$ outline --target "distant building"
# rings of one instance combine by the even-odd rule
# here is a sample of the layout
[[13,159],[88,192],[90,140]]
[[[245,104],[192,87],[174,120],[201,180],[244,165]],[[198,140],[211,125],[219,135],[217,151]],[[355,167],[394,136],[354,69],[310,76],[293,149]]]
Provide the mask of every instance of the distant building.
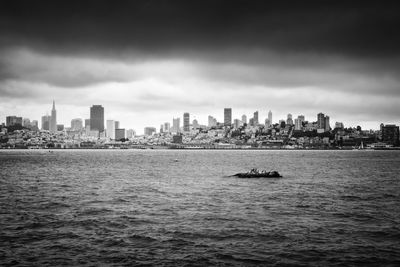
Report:
[[232,124],[232,109],[230,108],[225,108],[224,111],[224,126],[231,126]]
[[292,113],[291,115],[290,112],[287,116],[286,124],[289,125],[293,125]]
[[173,143],[182,144],[183,140],[182,135],[174,135],[173,137],[173,141],[172,141]]
[[90,119],[85,119],[85,128],[88,128],[88,126],[90,130]]
[[23,118],[22,122],[22,126],[28,128],[32,127],[31,126],[31,123],[29,118]]
[[195,118],[192,123],[193,129],[195,129],[195,130],[199,128],[199,124],[197,120]]
[[162,123],[160,126],[160,131],[159,129],[160,133],[162,133],[164,132],[164,126]]
[[399,145],[399,126],[393,125],[388,125],[390,124],[385,125],[381,124],[381,127],[382,141],[388,144],[391,144],[397,146]]
[[104,130],[104,108],[100,105],[93,105],[90,109],[90,129],[93,130],[98,130],[99,132],[103,132]]
[[23,121],[22,117],[12,116],[7,116],[6,119],[6,126],[7,126],[21,125],[22,127]]
[[78,118],[76,118],[71,120],[71,130],[74,131],[78,131],[82,130],[83,126],[83,122],[82,119]]
[[57,132],[57,113],[55,107],[55,102],[53,99],[53,104],[51,112],[50,122],[49,127],[49,131],[53,133]]
[[58,131],[63,131],[64,129],[64,124],[57,124],[57,128],[56,126],[57,130]]
[[38,126],[38,121],[37,120],[33,120],[31,123],[31,129],[35,131],[37,131],[39,129]]
[[295,130],[300,131],[298,130],[302,130],[302,121],[298,118],[296,118],[295,121],[294,125],[295,123]]
[[134,130],[132,129],[128,129],[130,130],[127,130],[126,134],[126,138],[131,139],[129,138],[133,138],[136,134]]
[[43,130],[47,130],[47,131],[49,130],[50,120],[51,117],[48,115],[44,115],[46,116],[42,116],[41,119],[41,129]]
[[125,129],[123,128],[119,128],[121,129],[115,129],[115,140],[119,140],[127,138],[124,136],[126,136],[125,133]]
[[247,124],[247,116],[246,115],[242,115],[242,122],[243,124]]
[[273,124],[272,118],[272,114],[271,110],[269,110],[268,115],[268,119],[271,125]]
[[217,120],[212,116],[208,116],[208,127],[215,127],[217,124]]
[[164,125],[164,132],[170,132],[171,131],[170,127],[170,123],[169,122],[165,122]]
[[242,122],[238,119],[235,119],[234,122],[234,128],[236,129],[240,127],[241,123]]
[[253,122],[253,126],[257,126],[259,124],[259,120],[258,111],[256,111],[255,113],[254,111]]
[[154,127],[145,127],[144,130],[144,135],[149,136],[154,135],[152,134],[156,133],[156,128]]
[[265,120],[265,127],[268,128],[271,126],[271,123],[269,119],[267,117]]
[[325,116],[325,120],[324,124],[325,128],[324,127],[325,131],[326,132],[327,132],[331,130],[330,125],[329,118],[330,120],[329,116]]
[[115,121],[113,120],[107,120],[106,123],[106,136],[112,140],[115,140],[116,138],[116,134]]
[[183,131],[185,132],[189,132],[190,130],[190,117],[189,113],[185,112],[183,115]]
[[344,126],[342,122],[336,122],[335,125],[335,129],[344,129]]
[[324,129],[325,131],[325,115],[323,113],[319,113],[318,115],[317,113],[317,129]]
[[255,126],[254,122],[254,118],[250,118],[249,123],[250,126]]
[[172,132],[176,133],[180,132],[180,118],[173,118],[173,123]]
[[119,121],[115,121],[115,129],[119,129],[120,127],[120,122]]

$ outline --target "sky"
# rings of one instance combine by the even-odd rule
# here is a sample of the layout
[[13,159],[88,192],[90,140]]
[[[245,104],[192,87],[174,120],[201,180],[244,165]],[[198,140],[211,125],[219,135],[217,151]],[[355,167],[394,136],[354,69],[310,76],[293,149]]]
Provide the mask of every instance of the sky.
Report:
[[259,111],[260,121],[264,121],[270,109],[273,114],[273,123],[286,118],[289,112],[295,118],[300,114],[310,121],[316,121],[317,113],[321,112],[330,116],[331,128],[336,121],[344,122],[345,127],[361,125],[364,129],[378,129],[380,123],[400,123],[400,31],[400,8],[392,1],[243,1],[201,0],[91,1],[39,1],[3,0],[0,7],[0,122],[5,122],[6,116],[13,115],[39,120],[46,113],[50,114],[53,98],[56,102],[57,122],[69,127],[72,118],[89,118],[90,106],[100,104],[105,108],[105,119],[119,120],[122,128],[135,129],[140,135],[146,126],[158,127],[165,122],[171,122],[174,117],[182,118],[184,112],[189,112],[191,117],[206,125],[208,114],[216,117],[218,121],[223,121],[223,108],[232,107],[233,118],[252,117],[254,111]]

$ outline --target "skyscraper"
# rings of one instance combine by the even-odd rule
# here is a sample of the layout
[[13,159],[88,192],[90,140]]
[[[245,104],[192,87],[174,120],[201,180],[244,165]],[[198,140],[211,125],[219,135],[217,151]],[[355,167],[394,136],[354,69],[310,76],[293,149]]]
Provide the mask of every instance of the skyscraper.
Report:
[[113,120],[107,120],[106,123],[106,136],[111,139],[113,140],[116,139],[115,136],[116,129],[115,126],[115,121]]
[[272,125],[273,123],[272,118],[272,114],[271,110],[269,110],[268,115],[268,119],[270,124]]
[[50,122],[49,127],[50,132],[54,133],[57,132],[57,115],[55,107],[55,102],[53,99],[53,104],[51,112]]
[[318,113],[317,116],[317,129],[324,129],[325,131],[325,117],[323,113]]
[[183,131],[185,132],[189,132],[190,130],[190,117],[189,113],[185,112],[183,115]]
[[164,125],[164,132],[170,132],[170,123],[169,122],[165,122]]
[[254,111],[253,122],[254,126],[257,126],[259,124],[258,111],[256,111],[255,113]]
[[104,108],[100,105],[93,105],[90,109],[90,130],[96,130],[100,132],[103,132],[104,130]]
[[329,116],[325,116],[324,123],[324,128],[326,132],[329,131],[330,131],[330,127]]
[[231,126],[232,124],[232,109],[230,108],[224,108],[224,126]]
[[247,124],[247,116],[246,115],[242,115],[242,122],[243,124]]
[[44,115],[46,116],[42,116],[41,119],[41,129],[43,130],[47,130],[47,131],[49,130],[50,120],[51,117],[48,115]]
[[173,123],[172,132],[178,133],[179,131],[180,133],[180,118],[173,118]]
[[75,131],[79,131],[82,130],[83,126],[83,122],[82,119],[78,118],[76,118],[71,120],[71,130]]
[[289,125],[293,125],[292,113],[291,115],[290,112],[287,116],[287,119],[286,124]]

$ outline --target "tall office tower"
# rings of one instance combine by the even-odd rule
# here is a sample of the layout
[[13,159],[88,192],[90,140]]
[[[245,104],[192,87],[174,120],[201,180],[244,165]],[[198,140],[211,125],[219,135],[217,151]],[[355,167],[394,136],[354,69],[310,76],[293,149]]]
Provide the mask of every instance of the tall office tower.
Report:
[[49,130],[50,120],[51,117],[48,115],[44,115],[46,116],[42,116],[41,119],[41,129],[44,130]]
[[268,118],[271,125],[273,124],[272,117],[272,113],[270,109],[268,113]]
[[173,118],[173,127],[172,132],[179,133],[180,131],[180,118]]
[[93,105],[90,109],[90,130],[95,130],[99,131],[99,133],[104,131],[104,108],[100,105]]
[[115,129],[119,129],[120,127],[120,122],[119,121],[115,121]]
[[232,124],[232,109],[230,108],[224,108],[224,126],[231,126]]
[[111,139],[113,140],[117,139],[115,137],[115,131],[116,133],[115,128],[116,130],[115,125],[115,121],[113,120],[107,120],[106,123],[106,136]]
[[257,126],[259,123],[258,115],[258,111],[256,111],[255,113],[254,111],[253,122],[254,126]]
[[79,131],[82,130],[83,126],[83,122],[82,119],[78,118],[76,118],[71,120],[71,130],[75,131]]
[[57,115],[55,107],[55,102],[53,99],[53,106],[52,106],[50,122],[49,128],[50,132],[54,133],[57,132]]
[[317,129],[325,129],[325,117],[323,113],[319,113],[317,116]]
[[88,128],[88,126],[90,131],[90,119],[85,119],[85,128]]
[[290,112],[287,116],[287,119],[286,124],[289,125],[293,125],[292,113],[291,115]]
[[185,132],[189,132],[190,130],[190,117],[189,113],[185,112],[183,115],[183,131]]
[[242,115],[242,122],[243,124],[247,124],[247,116],[246,115]]
[[170,127],[170,123],[169,122],[165,122],[164,125],[164,132],[170,132],[171,131]]
[[330,120],[329,116],[325,116],[324,122],[325,132],[330,131],[330,125],[329,118]]

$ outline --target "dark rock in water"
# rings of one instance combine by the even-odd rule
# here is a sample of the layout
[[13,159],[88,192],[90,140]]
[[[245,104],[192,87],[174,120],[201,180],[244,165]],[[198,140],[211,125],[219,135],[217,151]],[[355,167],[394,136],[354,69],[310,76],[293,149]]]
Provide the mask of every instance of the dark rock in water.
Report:
[[238,173],[232,176],[242,178],[281,178],[282,176],[276,171],[269,171],[271,172],[264,171],[258,172],[260,171],[254,169],[249,172],[245,173]]

